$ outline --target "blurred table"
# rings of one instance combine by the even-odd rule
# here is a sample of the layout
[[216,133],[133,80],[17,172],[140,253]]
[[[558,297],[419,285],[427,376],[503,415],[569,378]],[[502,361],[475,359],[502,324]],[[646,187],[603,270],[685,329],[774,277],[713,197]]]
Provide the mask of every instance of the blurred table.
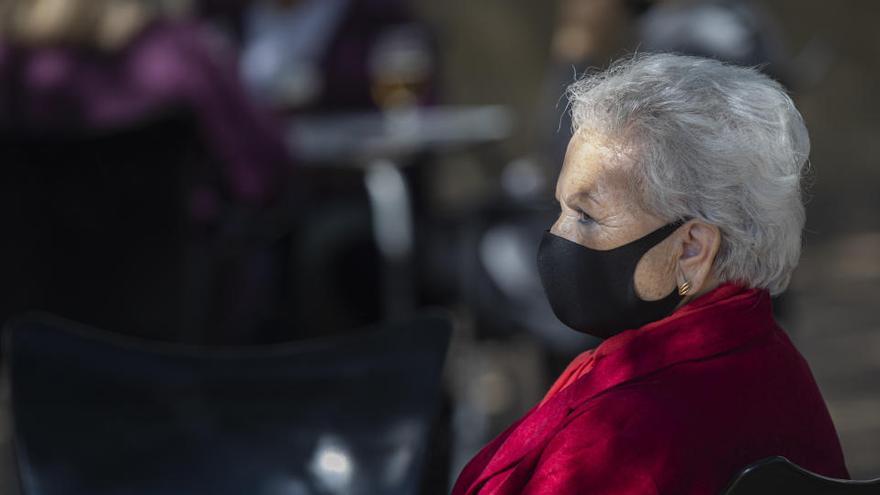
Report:
[[412,108],[380,112],[330,114],[315,116],[298,116],[287,128],[287,142],[299,160],[305,165],[320,166],[369,166],[375,160],[402,160],[420,152],[447,152],[483,144],[499,142],[509,137],[513,129],[513,113],[505,106],[438,106],[432,107]]
[[383,260],[383,309],[386,319],[404,316],[415,309],[415,283],[413,276],[414,225],[411,186],[402,169],[418,162],[412,159],[422,153],[447,153],[499,142],[509,137],[513,129],[513,113],[505,106],[438,106],[395,110],[384,112],[346,113],[296,117],[288,127],[286,138],[291,151],[302,165],[313,167],[362,169],[371,211],[373,236]]

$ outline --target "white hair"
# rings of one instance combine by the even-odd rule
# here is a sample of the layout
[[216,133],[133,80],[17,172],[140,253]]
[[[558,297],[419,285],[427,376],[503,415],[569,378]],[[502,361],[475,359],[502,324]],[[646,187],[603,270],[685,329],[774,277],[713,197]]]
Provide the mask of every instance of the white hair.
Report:
[[715,60],[669,54],[641,54],[615,63],[606,71],[583,77],[568,88],[574,131],[599,132],[633,150],[636,183],[646,210],[669,221],[687,218],[699,219],[720,228],[721,246],[713,268],[720,282],[733,281],[779,294],[784,291],[799,260],[805,215],[801,186],[810,148],[809,135],[800,114],[782,86],[757,70],[725,64]]

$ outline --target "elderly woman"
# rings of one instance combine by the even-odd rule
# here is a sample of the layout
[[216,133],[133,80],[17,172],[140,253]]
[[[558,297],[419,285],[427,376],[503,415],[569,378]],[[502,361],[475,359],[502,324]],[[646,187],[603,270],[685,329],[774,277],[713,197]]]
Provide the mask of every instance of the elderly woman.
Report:
[[779,454],[810,470],[832,477],[848,477],[837,434],[809,367],[772,316],[770,296],[783,293],[799,258],[805,216],[800,186],[810,142],[802,118],[781,86],[757,71],[705,59],[664,54],[635,57],[575,83],[569,90],[575,130],[556,189],[562,212],[540,245],[538,264],[547,296],[558,317],[571,328],[607,339],[599,347],[576,358],[538,406],[482,450],[461,473],[453,494],[718,494],[738,470],[761,458]]

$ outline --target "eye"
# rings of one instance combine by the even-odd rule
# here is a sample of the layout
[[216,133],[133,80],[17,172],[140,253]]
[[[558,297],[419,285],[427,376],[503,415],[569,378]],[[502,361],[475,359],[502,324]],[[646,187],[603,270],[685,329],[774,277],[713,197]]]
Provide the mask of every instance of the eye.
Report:
[[595,221],[590,215],[585,212],[581,210],[578,210],[578,214],[579,216],[578,221],[580,224],[584,224],[586,225],[594,223]]

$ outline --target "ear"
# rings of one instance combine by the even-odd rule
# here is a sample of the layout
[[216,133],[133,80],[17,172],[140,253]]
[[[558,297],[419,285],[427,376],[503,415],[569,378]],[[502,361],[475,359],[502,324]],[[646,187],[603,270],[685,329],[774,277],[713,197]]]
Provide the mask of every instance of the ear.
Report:
[[714,285],[714,277],[713,268],[716,256],[720,248],[721,234],[717,226],[697,220],[690,220],[679,229],[681,252],[678,262],[677,284],[680,288],[687,281],[690,285],[689,296],[697,295],[710,288]]

